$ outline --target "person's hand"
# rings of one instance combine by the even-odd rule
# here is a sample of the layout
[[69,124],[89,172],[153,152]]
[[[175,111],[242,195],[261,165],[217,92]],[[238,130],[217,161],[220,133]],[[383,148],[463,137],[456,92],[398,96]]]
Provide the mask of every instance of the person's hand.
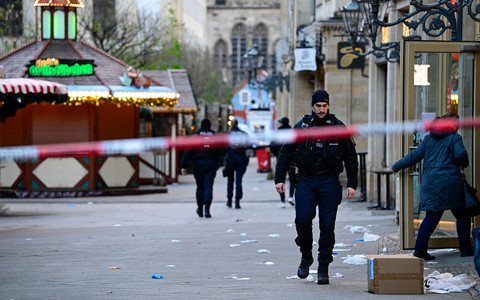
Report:
[[278,193],[284,193],[285,191],[285,184],[283,183],[277,183],[276,185],[276,189]]
[[352,187],[347,187],[346,192],[346,199],[352,199],[354,197],[355,193],[355,189],[351,188]]
[[187,170],[184,168],[182,168],[181,171],[182,175],[186,175],[187,174]]

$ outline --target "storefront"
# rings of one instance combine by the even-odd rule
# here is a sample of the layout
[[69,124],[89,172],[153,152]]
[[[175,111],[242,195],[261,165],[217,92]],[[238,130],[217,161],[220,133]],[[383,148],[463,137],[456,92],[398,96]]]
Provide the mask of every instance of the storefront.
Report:
[[[462,118],[469,118],[480,115],[480,88],[478,84],[478,79],[480,75],[480,48],[478,42],[414,41],[405,41],[402,48],[403,92],[402,120],[430,120],[447,112],[457,113]],[[419,191],[421,179],[421,163],[405,172],[400,173],[400,221],[401,241],[403,249],[410,249],[414,246],[419,226],[425,216],[425,212],[419,210]],[[479,156],[480,136],[478,128],[463,128],[458,131],[468,152],[470,164],[464,171],[467,181],[476,187],[480,187],[480,161]],[[443,216],[429,243],[429,248],[443,248],[458,247],[455,223],[455,219],[449,210]],[[423,138],[425,133],[402,135],[400,143],[402,152],[407,154],[419,144]],[[475,218],[473,226],[478,226],[479,219]]]

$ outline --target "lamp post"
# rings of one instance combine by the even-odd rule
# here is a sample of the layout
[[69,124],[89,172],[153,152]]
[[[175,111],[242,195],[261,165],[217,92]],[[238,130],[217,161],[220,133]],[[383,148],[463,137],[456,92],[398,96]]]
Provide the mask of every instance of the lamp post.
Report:
[[253,88],[263,89],[274,93],[277,87],[283,92],[283,86],[285,85],[287,91],[289,91],[289,78],[288,74],[284,76],[280,73],[276,73],[268,76],[262,80],[259,71],[262,67],[265,57],[258,49],[257,44],[253,44],[247,51],[243,56],[243,66],[248,79],[249,86]]
[[[376,39],[379,27],[388,27],[403,23],[410,29],[416,29],[421,25],[422,31],[429,36],[434,37],[440,37],[446,30],[451,30],[451,40],[456,41],[461,41],[462,31],[461,25],[463,13],[463,9],[467,8],[468,15],[476,22],[480,22],[480,4],[475,0],[439,0],[430,4],[424,4],[422,0],[410,0],[410,5],[414,7],[414,10],[392,22],[384,22],[384,17],[390,0],[353,0],[345,6],[340,11],[345,24],[346,32],[350,37],[352,43],[356,43],[356,37],[364,35],[368,36],[371,41],[371,50],[364,53],[355,53],[359,55],[366,55],[373,54],[378,57],[384,56],[389,62],[395,62],[399,60],[399,41],[382,43],[378,47],[376,44]],[[419,35],[410,37],[403,37],[410,39],[420,39]],[[418,14],[418,20],[412,20],[410,19]],[[357,17],[361,13],[361,20]]]

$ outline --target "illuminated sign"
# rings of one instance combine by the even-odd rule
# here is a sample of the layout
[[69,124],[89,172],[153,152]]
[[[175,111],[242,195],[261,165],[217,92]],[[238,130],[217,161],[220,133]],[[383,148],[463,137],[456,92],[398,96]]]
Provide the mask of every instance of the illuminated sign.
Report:
[[48,58],[44,59],[31,60],[26,66],[28,69],[28,75],[31,77],[55,77],[78,76],[82,76],[93,75],[95,65],[93,60],[85,60],[65,59]]
[[351,43],[347,42],[338,42],[338,56],[337,67],[340,69],[363,69],[365,65],[365,57],[357,54],[365,53],[365,44],[357,43],[354,52]]

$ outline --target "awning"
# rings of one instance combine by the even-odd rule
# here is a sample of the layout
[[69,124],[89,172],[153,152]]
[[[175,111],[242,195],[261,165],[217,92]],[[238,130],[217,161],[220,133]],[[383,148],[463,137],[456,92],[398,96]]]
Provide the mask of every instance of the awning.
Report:
[[68,95],[70,99],[73,98],[91,97],[96,98],[107,98],[110,96],[110,92],[108,88],[106,86],[102,85],[68,85]]
[[0,94],[6,94],[10,93],[15,94],[32,94],[30,93],[39,94],[67,94],[67,86],[57,83],[48,81],[32,79],[22,78],[14,78],[12,79],[0,79]]
[[23,78],[14,78],[10,79],[0,79],[0,120],[3,121],[8,117],[15,116],[16,110],[24,107],[28,104],[45,102],[52,103],[62,103],[66,102],[68,98],[67,93],[67,86],[65,85],[49,81]]
[[133,86],[109,86],[113,94],[112,96],[116,98],[129,98],[152,99],[158,98],[173,99],[178,99],[180,96],[178,92],[168,87],[162,86],[151,86],[147,88],[137,88]]

